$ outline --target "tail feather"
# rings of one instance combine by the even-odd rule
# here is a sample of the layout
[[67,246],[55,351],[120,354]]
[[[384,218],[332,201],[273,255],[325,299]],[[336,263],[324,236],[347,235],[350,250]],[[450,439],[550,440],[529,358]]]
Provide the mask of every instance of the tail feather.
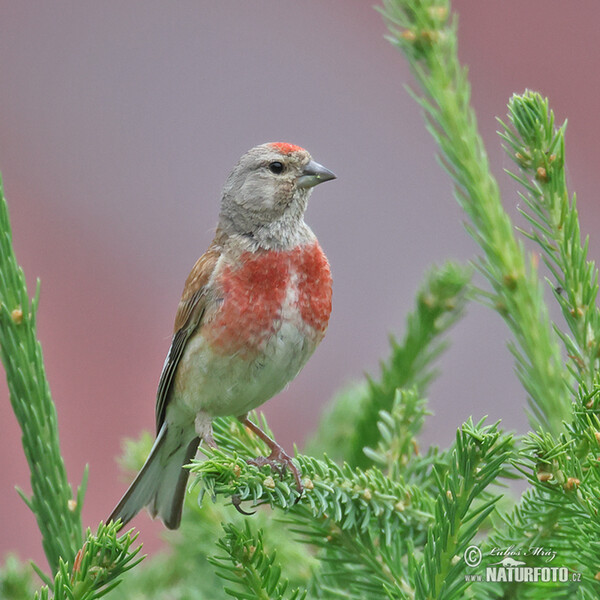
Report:
[[183,503],[189,471],[181,468],[192,459],[198,447],[199,438],[192,439],[187,445],[181,442],[181,436],[175,444],[169,437],[166,422],[161,428],[148,457],[142,468],[109,517],[106,522],[121,519],[123,526],[139,513],[141,509],[147,506],[152,517],[159,516],[168,529],[178,529],[181,519]]

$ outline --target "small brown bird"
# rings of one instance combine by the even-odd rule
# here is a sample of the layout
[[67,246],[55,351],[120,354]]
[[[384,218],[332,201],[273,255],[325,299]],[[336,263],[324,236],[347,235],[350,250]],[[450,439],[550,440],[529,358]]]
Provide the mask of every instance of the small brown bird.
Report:
[[268,143],[256,147],[244,154],[227,179],[223,190],[219,220],[214,241],[194,266],[186,281],[175,319],[174,333],[158,386],[156,405],[156,440],[143,467],[108,519],[126,524],[146,505],[154,518],[157,514],[168,528],[175,529],[180,523],[188,473],[183,467],[195,456],[200,440],[213,447],[212,422],[215,417],[233,415],[264,440],[272,451],[270,457],[257,459],[257,464],[279,463],[290,468],[301,490],[300,475],[290,456],[246,417],[247,413],[280,392],[300,371],[325,335],[331,310],[331,276],[328,262],[314,234],[304,221],[308,198],[314,185],[336,178],[333,173],[313,160],[306,150],[288,143]]

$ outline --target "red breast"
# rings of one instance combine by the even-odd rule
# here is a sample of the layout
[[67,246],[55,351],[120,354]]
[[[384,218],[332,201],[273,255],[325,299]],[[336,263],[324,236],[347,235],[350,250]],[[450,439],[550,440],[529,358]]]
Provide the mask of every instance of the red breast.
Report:
[[[223,301],[214,319],[203,327],[203,335],[210,341],[214,351],[224,354],[252,355],[260,352],[266,341],[275,333],[283,318],[296,319],[297,325],[315,345],[321,340],[326,330],[331,310],[331,275],[328,262],[318,243],[314,242],[286,251],[269,250],[243,253],[235,265],[225,264],[215,282],[222,294]],[[291,302],[291,315],[283,308]]]

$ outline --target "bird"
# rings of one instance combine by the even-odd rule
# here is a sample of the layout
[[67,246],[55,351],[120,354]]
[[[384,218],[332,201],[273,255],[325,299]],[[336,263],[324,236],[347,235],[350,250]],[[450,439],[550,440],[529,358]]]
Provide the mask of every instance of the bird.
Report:
[[187,278],[177,310],[171,344],[162,369],[156,396],[156,437],[146,462],[106,521],[125,525],[146,506],[154,519],[157,515],[168,529],[177,529],[180,525],[189,471],[183,467],[196,455],[200,442],[215,448],[211,422],[217,417],[234,416],[266,443],[271,452],[270,456],[253,459],[254,464],[290,469],[300,493],[302,486],[299,470],[280,445],[248,419],[248,413],[279,393],[296,377],[325,335],[332,307],[332,278],[329,263],[315,235],[304,219],[308,199],[316,185],[336,178],[333,172],[316,162],[304,148],[290,143],[272,142],[256,146],[242,156],[227,178],[222,192],[219,216],[214,238],[207,250],[196,262]]

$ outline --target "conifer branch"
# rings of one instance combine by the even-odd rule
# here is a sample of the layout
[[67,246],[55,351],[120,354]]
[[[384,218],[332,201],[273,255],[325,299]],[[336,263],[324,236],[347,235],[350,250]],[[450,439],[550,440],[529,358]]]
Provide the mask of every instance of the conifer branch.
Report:
[[340,466],[326,457],[319,459],[303,455],[295,455],[303,477],[304,491],[300,497],[291,474],[280,476],[267,466],[260,469],[246,461],[256,455],[245,450],[241,455],[224,445],[218,449],[206,449],[207,460],[193,460],[190,470],[200,476],[201,494],[214,498],[222,494],[238,505],[243,502],[249,502],[251,506],[266,504],[273,508],[319,520],[324,517],[332,519],[343,529],[356,528],[360,531],[376,521],[385,540],[389,541],[393,533],[397,534],[407,528],[426,528],[428,519],[427,502],[417,488],[389,480],[379,469],[372,468],[367,471],[354,470],[348,465]]
[[60,450],[56,411],[45,374],[41,346],[36,337],[36,315],[40,290],[39,281],[34,299],[29,300],[24,273],[17,263],[12,245],[12,236],[7,207],[0,179],[0,356],[5,368],[12,407],[22,431],[22,444],[30,470],[31,478],[32,496],[28,499],[23,492],[18,492],[35,515],[42,537],[42,545],[52,572],[58,569],[60,559],[71,563],[82,542],[81,513],[87,477],[87,468],[80,486],[75,497],[68,481],[64,462]]
[[[334,590],[341,586],[346,597],[366,598],[367,591],[380,598],[387,588],[399,592],[409,585],[400,571],[398,541],[414,537],[424,541],[426,529],[433,519],[433,502],[415,486],[407,486],[400,480],[392,481],[375,467],[363,472],[347,465],[340,466],[326,457],[320,459],[296,454],[295,458],[303,475],[304,493],[299,497],[291,474],[279,475],[266,466],[261,469],[247,463],[248,459],[265,453],[266,449],[261,441],[234,419],[220,419],[215,422],[215,435],[221,449],[206,449],[207,461],[193,461],[190,469],[199,476],[196,481],[201,485],[201,497],[207,495],[215,499],[220,496],[228,498],[239,508],[241,502],[250,502],[243,510],[266,503],[273,509],[283,511],[284,519],[302,540],[324,550],[321,559],[322,567],[315,576],[319,589]],[[264,416],[260,427],[268,431]]]
[[31,571],[28,565],[19,561],[14,555],[9,554],[6,558],[6,560],[0,571],[0,597],[4,600],[28,600],[34,596],[34,587],[32,582]]
[[593,261],[587,261],[588,237],[582,243],[575,197],[570,198],[565,177],[565,136],[566,122],[561,127],[554,127],[554,113],[550,110],[548,100],[537,93],[527,91],[522,95],[514,95],[508,104],[510,126],[501,122],[503,130],[500,134],[505,143],[505,150],[520,168],[520,174],[510,174],[523,186],[525,193],[519,193],[527,208],[521,210],[532,228],[526,235],[537,243],[543,252],[542,256],[552,274],[552,289],[572,336],[559,331],[572,362],[572,369],[578,381],[590,386],[600,365],[600,311],[596,303],[598,288],[598,271]]
[[214,556],[208,560],[216,567],[217,573],[226,582],[233,583],[235,587],[226,587],[225,591],[232,597],[239,600],[303,600],[306,596],[306,592],[298,589],[289,589],[289,582],[281,578],[281,567],[277,564],[275,553],[269,554],[265,551],[262,530],[252,531],[250,524],[247,520],[243,528],[239,528],[232,524],[224,525],[225,534],[217,543],[218,548],[224,552],[225,556]]
[[70,564],[61,559],[52,587],[52,597],[48,587],[44,587],[35,596],[35,600],[72,600],[95,600],[105,595],[116,587],[120,582],[120,578],[124,573],[137,565],[144,557],[136,557],[141,547],[131,548],[137,536],[130,531],[121,537],[117,537],[119,526],[113,523],[106,525],[101,523],[95,535],[88,529],[85,543],[76,555],[74,562]]
[[563,422],[570,417],[569,376],[562,363],[557,337],[551,326],[535,265],[528,265],[523,246],[515,237],[511,220],[502,207],[498,186],[490,171],[487,157],[477,126],[475,114],[470,105],[470,90],[466,70],[458,61],[456,36],[457,18],[450,16],[448,0],[384,0],[383,13],[391,33],[389,40],[405,54],[415,77],[422,90],[422,96],[414,95],[424,111],[428,129],[440,147],[442,164],[454,181],[456,198],[470,220],[468,231],[484,252],[478,266],[494,290],[488,295],[489,303],[504,318],[516,341],[510,348],[516,359],[517,374],[529,397],[530,420],[534,428],[541,426],[555,433],[561,431]]
[[438,476],[438,496],[435,513],[435,522],[429,530],[423,554],[423,565],[415,570],[415,599],[439,600],[459,597],[467,585],[464,578],[465,561],[454,561],[455,556],[461,557],[487,517],[492,513],[500,496],[490,496],[488,489],[502,474],[513,451],[512,436],[499,433],[497,425],[484,427],[482,421],[476,425],[469,421],[458,431],[449,471],[442,476]]
[[[437,488],[436,497],[423,492],[418,486],[405,485],[399,475],[393,482],[374,466],[366,471],[338,465],[325,457],[321,460],[301,455],[295,457],[304,478],[304,493],[299,498],[291,475],[279,477],[268,466],[260,469],[246,462],[254,455],[248,452],[247,436],[254,437],[232,419],[221,419],[216,430],[221,449],[206,449],[207,460],[193,462],[190,469],[198,475],[202,495],[229,497],[239,509],[241,502],[248,501],[254,506],[265,503],[274,509],[284,511],[285,519],[303,540],[323,549],[322,562],[332,568],[323,568],[318,576],[331,589],[355,590],[358,597],[366,593],[402,597],[433,598],[448,597],[464,587],[461,568],[454,564],[454,556],[463,551],[492,511],[498,498],[490,495],[487,489],[505,472],[512,449],[512,438],[499,432],[497,426],[473,425],[469,420],[458,433],[456,443],[448,452],[447,469],[430,469],[429,474]],[[422,553],[422,560],[415,559],[413,570],[407,571],[400,558],[409,551]],[[262,442],[258,441],[253,448],[260,453]]]
[[426,400],[419,397],[415,389],[408,390],[398,389],[390,412],[384,410],[380,411],[377,426],[380,436],[380,440],[376,449],[365,448],[365,453],[374,463],[385,467],[386,476],[394,480],[405,474],[407,467],[414,455],[418,454],[418,447],[416,443],[416,437],[423,425],[427,413],[426,408]]
[[[530,433],[525,440],[515,464],[531,484],[516,507],[509,513],[502,516],[503,524],[490,539],[488,546],[502,547],[517,540],[526,540],[529,548],[552,549],[558,557],[556,561],[582,577],[574,577],[571,586],[565,586],[564,592],[574,594],[582,598],[596,598],[600,593],[600,523],[598,519],[600,512],[600,468],[598,460],[600,449],[599,386],[597,381],[590,391],[582,387],[578,395],[572,421],[558,438],[547,432]],[[536,555],[522,557],[527,564],[532,564]]]

